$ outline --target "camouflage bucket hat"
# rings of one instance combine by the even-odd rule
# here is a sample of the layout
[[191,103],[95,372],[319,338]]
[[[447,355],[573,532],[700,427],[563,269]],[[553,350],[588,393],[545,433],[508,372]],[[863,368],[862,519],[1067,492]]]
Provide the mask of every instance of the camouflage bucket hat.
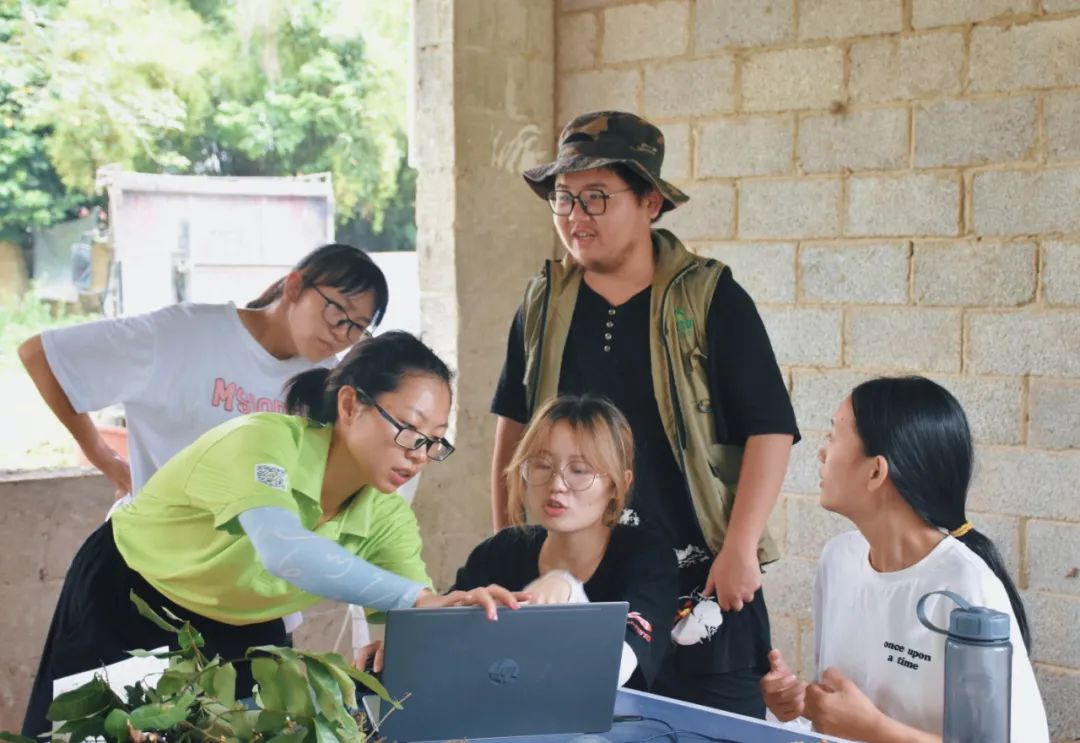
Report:
[[527,183],[537,195],[546,200],[553,187],[558,174],[583,171],[623,163],[655,187],[665,200],[660,213],[668,211],[688,201],[689,197],[680,190],[659,177],[664,155],[664,136],[657,127],[632,113],[613,111],[600,111],[580,115],[567,124],[560,136],[556,161],[524,171],[523,175]]

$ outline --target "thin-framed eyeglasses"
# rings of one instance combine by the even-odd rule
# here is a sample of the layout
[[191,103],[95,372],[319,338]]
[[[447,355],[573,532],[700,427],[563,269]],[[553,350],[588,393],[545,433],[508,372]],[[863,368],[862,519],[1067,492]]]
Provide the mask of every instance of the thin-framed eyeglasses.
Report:
[[561,468],[556,468],[553,462],[543,457],[531,457],[522,462],[520,469],[521,476],[528,485],[539,486],[547,484],[557,474],[561,477],[567,488],[572,491],[579,491],[588,490],[598,477],[607,477],[606,473],[599,473],[590,465],[586,462],[578,460],[568,462]]
[[373,337],[369,328],[354,321],[349,317],[345,309],[338,303],[327,296],[314,284],[308,284],[324,301],[323,318],[335,334],[340,334],[343,329],[348,342],[353,344]]
[[455,451],[455,447],[444,438],[426,436],[411,426],[402,423],[389,413],[370,396],[360,388],[353,386],[359,397],[366,403],[374,407],[397,431],[394,440],[397,445],[409,451],[415,451],[425,447],[428,458],[434,461],[444,461]]
[[552,212],[559,216],[570,216],[575,206],[579,204],[585,213],[591,216],[597,216],[605,214],[608,200],[614,195],[633,190],[629,187],[619,191],[607,192],[601,189],[593,188],[584,189],[576,195],[566,189],[558,189],[551,191],[548,195],[548,202]]

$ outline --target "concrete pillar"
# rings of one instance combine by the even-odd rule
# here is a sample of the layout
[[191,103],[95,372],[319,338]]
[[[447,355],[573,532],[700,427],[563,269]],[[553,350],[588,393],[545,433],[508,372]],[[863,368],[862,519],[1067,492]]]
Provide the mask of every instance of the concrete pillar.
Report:
[[438,587],[447,587],[470,549],[490,532],[489,470],[495,420],[487,412],[504,356],[506,334],[527,280],[552,252],[554,238],[548,208],[529,191],[519,172],[551,158],[554,147],[554,0],[414,0],[414,67],[412,160],[419,173],[416,202],[423,338],[458,372],[452,432],[457,451],[449,461],[427,466],[414,504],[424,533],[425,558]]

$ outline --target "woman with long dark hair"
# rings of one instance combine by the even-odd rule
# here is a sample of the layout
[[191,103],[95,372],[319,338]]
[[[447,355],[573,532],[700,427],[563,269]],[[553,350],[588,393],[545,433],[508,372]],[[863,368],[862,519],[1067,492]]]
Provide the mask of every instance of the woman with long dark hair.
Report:
[[[943,719],[944,637],[925,628],[916,617],[916,604],[924,594],[945,589],[977,604],[1009,614],[1013,649],[1012,688],[1012,740],[1039,743],[1049,740],[1045,713],[1028,654],[1030,643],[1027,617],[1020,597],[995,545],[970,521],[966,509],[975,456],[968,421],[958,401],[943,387],[923,377],[878,378],[858,385],[835,412],[827,441],[819,453],[822,507],[852,520],[857,530],[835,537],[825,546],[819,564],[814,603],[816,683],[806,684],[792,675],[778,649],[770,653],[771,670],[760,682],[769,709],[782,721],[804,716],[821,732],[874,743],[941,741]],[[927,601],[928,615],[938,626],[947,626],[952,605],[939,596]]]
[[[128,597],[133,591],[155,608],[165,607],[193,624],[206,639],[205,652],[228,659],[242,658],[249,647],[285,642],[282,617],[326,598],[359,605],[376,614],[392,608],[481,604],[494,619],[496,602],[516,608],[516,596],[496,586],[441,595],[433,592],[422,558],[418,525],[411,509],[395,492],[431,461],[444,461],[454,450],[446,438],[451,401],[450,371],[431,349],[406,332],[390,332],[355,346],[336,367],[307,370],[290,381],[286,397],[289,414],[261,413],[238,417],[207,432],[159,469],[138,495],[86,540],[69,567],[48,635],[23,726],[23,734],[31,737],[48,730],[46,716],[54,679],[122,660],[130,649],[175,645],[178,638],[140,616]],[[247,663],[237,665],[237,697],[250,695],[253,682]]]

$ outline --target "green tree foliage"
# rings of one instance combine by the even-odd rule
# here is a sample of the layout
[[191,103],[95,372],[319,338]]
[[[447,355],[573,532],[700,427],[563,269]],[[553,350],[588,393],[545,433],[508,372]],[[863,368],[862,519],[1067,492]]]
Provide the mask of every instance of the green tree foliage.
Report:
[[96,170],[107,163],[141,171],[233,175],[289,175],[329,171],[333,175],[339,231],[364,240],[367,247],[411,247],[414,176],[405,164],[403,59],[408,22],[406,0],[66,0],[0,0],[12,7],[8,47],[39,84],[20,88],[15,79],[9,89],[28,90],[18,104],[20,125],[53,176],[45,201],[63,211],[63,201],[92,195]]
[[200,82],[201,67],[212,60],[207,48],[199,43],[203,25],[195,13],[173,3],[149,0],[71,0],[38,27],[28,27],[21,41],[28,57],[42,61],[48,80],[28,109],[29,120],[46,131],[45,149],[65,185],[72,190],[92,194],[97,167],[114,162],[129,168],[184,171],[191,161],[171,147],[166,135],[184,129],[189,109],[197,109],[204,90]]
[[[89,201],[86,196],[66,189],[46,153],[44,134],[28,119],[26,107],[36,99],[47,79],[42,62],[25,53],[24,48],[12,41],[28,22],[22,18],[20,5],[10,0],[0,0],[0,238],[19,243],[25,239],[27,230],[43,227],[55,223]],[[49,6],[43,2],[39,10],[42,15],[48,12]]]

